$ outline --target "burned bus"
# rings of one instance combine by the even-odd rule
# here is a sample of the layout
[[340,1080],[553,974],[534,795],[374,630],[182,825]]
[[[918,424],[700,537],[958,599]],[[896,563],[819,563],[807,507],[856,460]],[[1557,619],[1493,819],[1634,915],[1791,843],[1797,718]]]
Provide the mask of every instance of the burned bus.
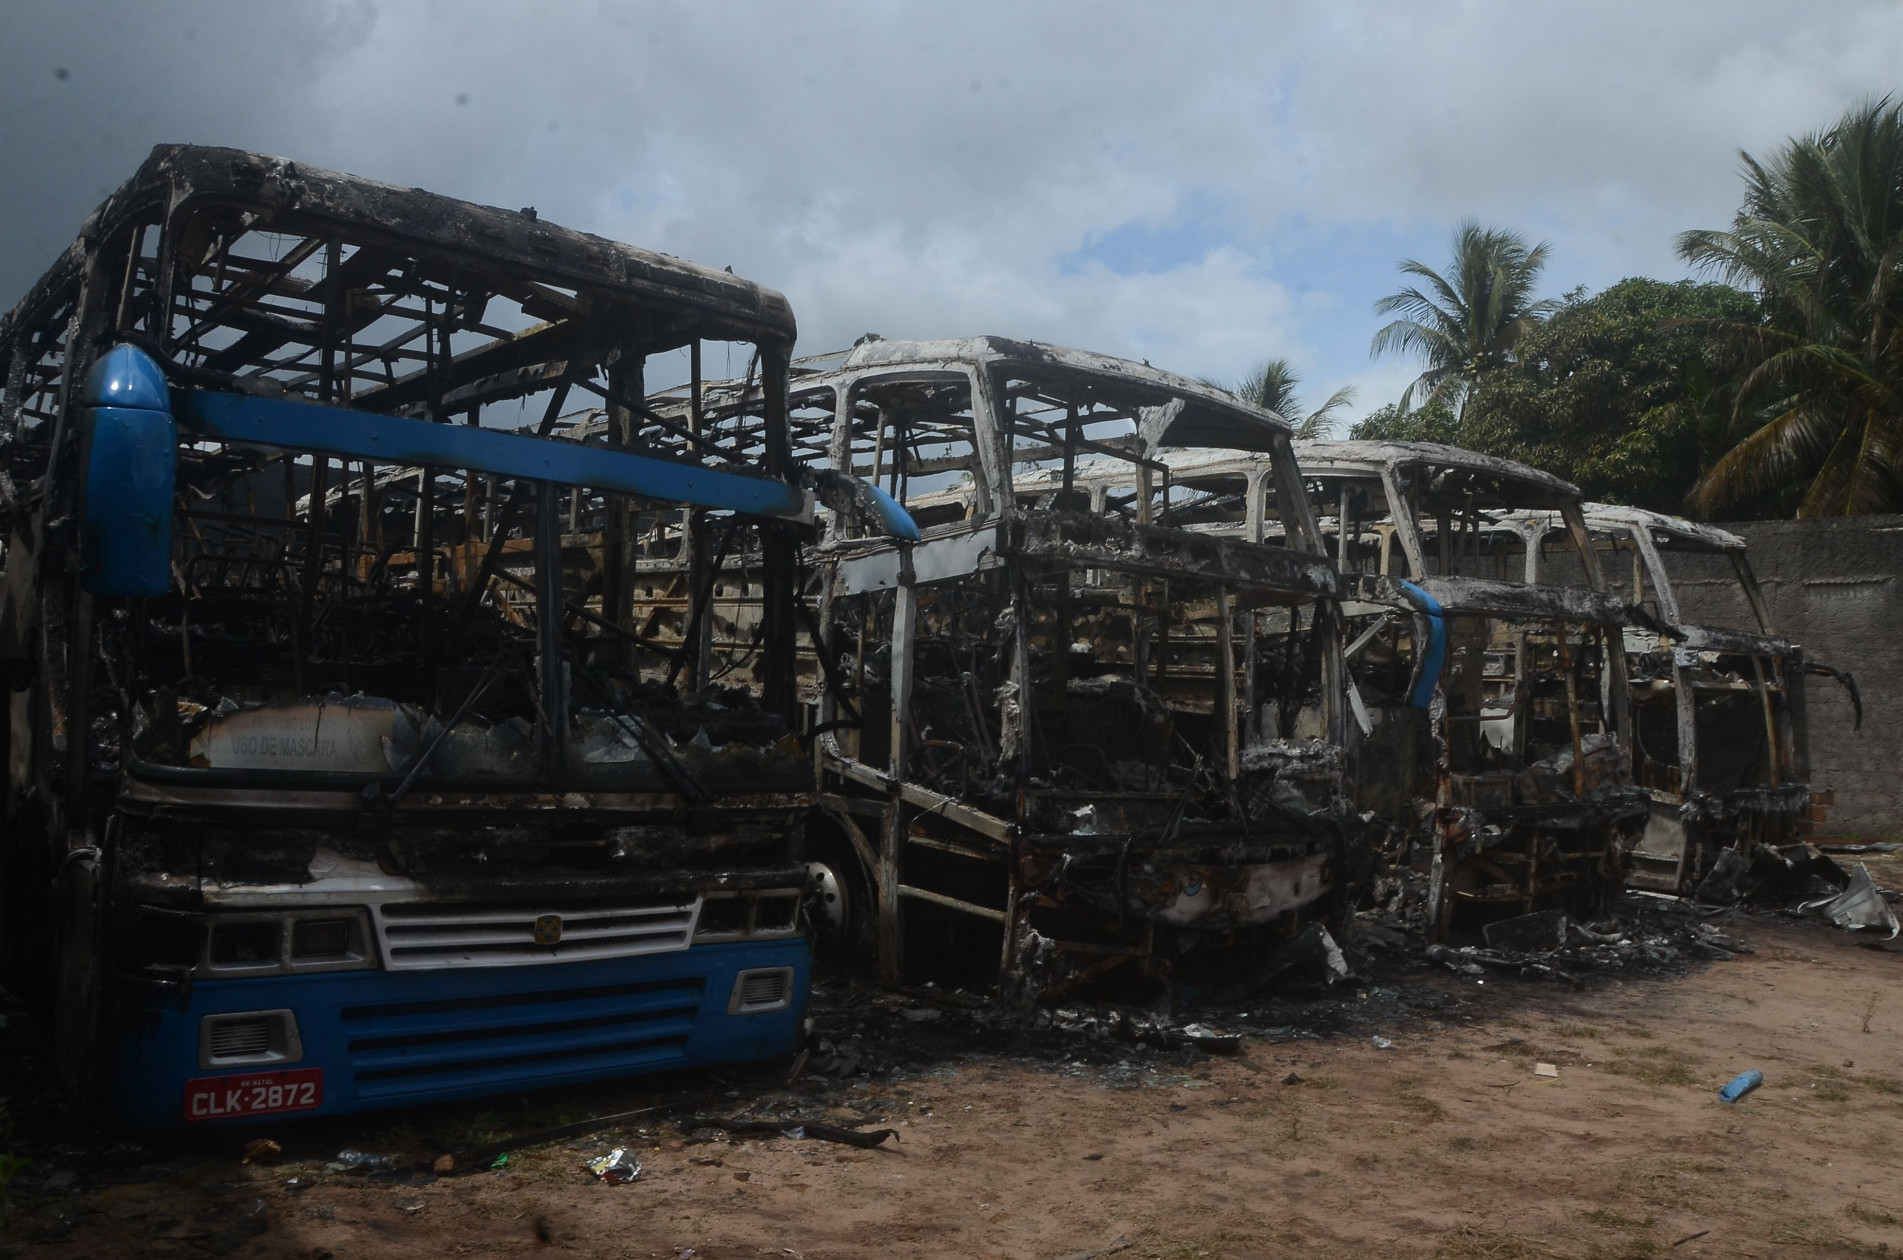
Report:
[[[8,530],[0,650],[11,692],[2,884],[9,963],[17,975],[49,977],[59,1060],[77,1097],[129,1123],[158,1124],[353,1110],[781,1054],[796,1045],[807,981],[805,826],[813,776],[798,733],[792,559],[815,514],[788,450],[784,383],[796,325],[783,297],[736,277],[503,211],[235,150],[163,145],[87,222],[78,240],[0,323],[0,510]],[[747,539],[765,560],[759,632],[745,662],[712,674],[689,648],[702,592],[654,589],[640,574],[640,542],[660,518]],[[747,357],[760,384],[747,427],[721,438],[690,432],[646,409],[652,374],[696,379],[704,342]],[[566,406],[597,401],[609,422],[586,442],[563,430]]]
[[[849,352],[799,366],[789,391],[795,422],[829,430],[828,468],[873,482],[914,518],[923,538],[902,543],[835,516],[814,554],[821,581],[815,694],[822,807],[837,826],[837,881],[887,983],[996,983],[1018,1001],[1103,986],[1189,986],[1205,993],[1241,983],[1298,929],[1345,914],[1365,864],[1365,840],[1343,797],[1343,709],[1335,577],[1301,492],[1285,422],[1217,390],[1143,365],[1038,343],[984,337],[916,343],[866,338]],[[1176,522],[1166,447],[1228,447],[1256,451],[1277,487],[1279,545],[1211,537]],[[1128,487],[1094,501],[1078,474],[1093,459],[1125,470]],[[1050,481],[1042,502],[1015,485],[1030,475]]]
[[[1494,921],[1555,907],[1590,915],[1621,888],[1624,850],[1645,819],[1644,797],[1632,779],[1621,604],[1605,592],[1574,486],[1517,463],[1433,444],[1296,441],[1302,494],[1341,576],[1346,663],[1344,678],[1354,806],[1388,823],[1387,863],[1425,873],[1424,925],[1433,936],[1472,936]],[[1168,457],[1185,527],[1221,536],[1272,539],[1288,508],[1266,497],[1274,485],[1256,456],[1182,451]],[[1500,519],[1537,508],[1561,523],[1546,562],[1553,569],[1568,555],[1581,580],[1538,584],[1539,551]]]
[[[1632,507],[1586,503],[1583,517],[1601,557],[1609,591],[1626,603],[1633,616],[1623,635],[1630,676],[1634,771],[1637,784],[1647,793],[1649,809],[1643,834],[1628,855],[1628,884],[1666,893],[1693,894],[1728,849],[1742,871],[1760,847],[1776,848],[1798,842],[1810,797],[1796,739],[1802,704],[1793,703],[1808,673],[1837,677],[1857,695],[1851,676],[1805,660],[1799,648],[1777,636],[1741,537],[1717,527]],[[1698,624],[1682,613],[1674,578],[1718,585],[1750,622],[1748,629]],[[1501,522],[1522,532],[1532,557],[1545,554],[1540,544],[1564,527],[1549,513],[1529,512]]]

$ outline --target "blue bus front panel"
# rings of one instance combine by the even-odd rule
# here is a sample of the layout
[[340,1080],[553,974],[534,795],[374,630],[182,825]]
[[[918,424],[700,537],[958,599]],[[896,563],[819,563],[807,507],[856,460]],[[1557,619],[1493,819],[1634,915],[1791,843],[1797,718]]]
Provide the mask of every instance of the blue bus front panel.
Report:
[[[187,992],[135,979],[118,1043],[117,1114],[122,1123],[144,1126],[241,1121],[267,1114],[336,1114],[601,1080],[647,1072],[766,1059],[797,1049],[808,987],[811,951],[805,938],[706,945],[630,958],[528,966],[395,971],[365,970],[193,982]],[[201,1026],[206,1016],[287,1009],[295,1017],[296,1058],[226,1067],[201,1067]],[[791,971],[784,1005],[748,1013],[737,985],[742,972],[757,974],[775,969]]]

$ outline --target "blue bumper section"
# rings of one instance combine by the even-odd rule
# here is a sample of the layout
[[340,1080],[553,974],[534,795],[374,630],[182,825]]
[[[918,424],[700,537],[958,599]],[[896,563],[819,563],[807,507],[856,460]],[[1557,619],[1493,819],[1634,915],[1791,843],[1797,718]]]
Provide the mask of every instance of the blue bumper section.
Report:
[[[701,946],[673,953],[573,964],[396,972],[370,970],[194,983],[182,1009],[177,991],[134,981],[117,1063],[117,1118],[132,1126],[170,1126],[184,1123],[187,1082],[208,1077],[245,1078],[272,1071],[323,1070],[320,1107],[261,1119],[344,1113],[600,1080],[652,1071],[760,1060],[792,1052],[798,1045],[809,981],[810,951],[804,938]],[[295,1012],[303,1053],[298,1061],[241,1068],[199,1068],[199,1022],[204,1015],[287,1008]],[[756,1014],[727,1014],[740,970],[787,966],[795,971],[789,1007]]]

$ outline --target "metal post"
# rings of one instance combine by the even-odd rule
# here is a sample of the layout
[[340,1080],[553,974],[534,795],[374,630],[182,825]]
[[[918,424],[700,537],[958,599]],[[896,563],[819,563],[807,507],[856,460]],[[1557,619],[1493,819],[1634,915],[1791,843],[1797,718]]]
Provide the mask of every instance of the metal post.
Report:
[[566,613],[557,486],[546,481],[535,483],[537,514],[535,549],[538,643],[538,679],[543,708],[548,724],[542,759],[545,781],[551,788],[560,783],[563,771],[563,746],[567,728],[566,673],[563,657],[563,625]]

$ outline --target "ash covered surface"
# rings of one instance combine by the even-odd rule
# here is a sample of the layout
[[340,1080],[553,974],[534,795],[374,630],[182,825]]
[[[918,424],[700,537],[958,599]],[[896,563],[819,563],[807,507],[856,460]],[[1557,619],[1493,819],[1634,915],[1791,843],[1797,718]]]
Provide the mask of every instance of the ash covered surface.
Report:
[[[808,1046],[790,1060],[726,1069],[678,1073],[459,1104],[212,1132],[126,1133],[85,1123],[58,1091],[47,1028],[27,1007],[0,992],[0,1071],[6,1080],[0,1158],[7,1161],[5,1233],[27,1246],[69,1245],[130,1225],[178,1255],[225,1254],[276,1231],[291,1202],[324,1184],[357,1185],[399,1198],[444,1176],[517,1177],[508,1161],[445,1169],[443,1156],[500,1147],[532,1160],[582,1163],[609,1150],[708,1149],[693,1162],[712,1163],[744,1137],[701,1122],[710,1117],[745,1128],[771,1124],[793,1140],[825,1144],[828,1125],[870,1134],[887,1125],[901,1147],[910,1119],[958,1107],[956,1078],[966,1069],[1017,1063],[1112,1090],[1194,1088],[1215,1058],[1249,1054],[1251,1045],[1354,1039],[1380,1047],[1427,1030],[1476,1020],[1530,992],[1676,974],[1749,950],[1747,911],[1627,896],[1613,914],[1589,924],[1528,924],[1520,929],[1553,935],[1548,949],[1427,947],[1402,925],[1366,915],[1339,951],[1345,974],[1312,950],[1255,992],[1222,1004],[1179,992],[1168,1008],[1080,1002],[1023,1010],[952,989],[885,990],[848,974],[823,975],[813,988]],[[534,1140],[536,1131],[624,1112],[640,1114],[596,1131]],[[274,1140],[270,1152],[245,1162],[246,1145],[262,1135]],[[360,1163],[339,1159],[344,1150],[374,1156]]]
[[815,1031],[799,1076],[808,1088],[947,1072],[964,1061],[1006,1061],[1101,1077],[1108,1088],[1134,1088],[1160,1072],[1185,1070],[1210,1055],[1238,1053],[1250,1043],[1386,1036],[1420,1022],[1476,1018],[1489,986],[1560,983],[1576,990],[1627,977],[1666,977],[1749,952],[1745,912],[1630,894],[1610,914],[1583,925],[1551,913],[1529,917],[1552,941],[1543,949],[1506,945],[1428,946],[1405,918],[1367,912],[1340,948],[1347,973],[1329,969],[1323,952],[1290,947],[1303,957],[1248,995],[1221,1002],[1183,993],[1165,995],[1152,1007],[1080,1002],[1016,1012],[974,993],[928,987],[900,993],[843,978],[816,983],[809,1011]]

